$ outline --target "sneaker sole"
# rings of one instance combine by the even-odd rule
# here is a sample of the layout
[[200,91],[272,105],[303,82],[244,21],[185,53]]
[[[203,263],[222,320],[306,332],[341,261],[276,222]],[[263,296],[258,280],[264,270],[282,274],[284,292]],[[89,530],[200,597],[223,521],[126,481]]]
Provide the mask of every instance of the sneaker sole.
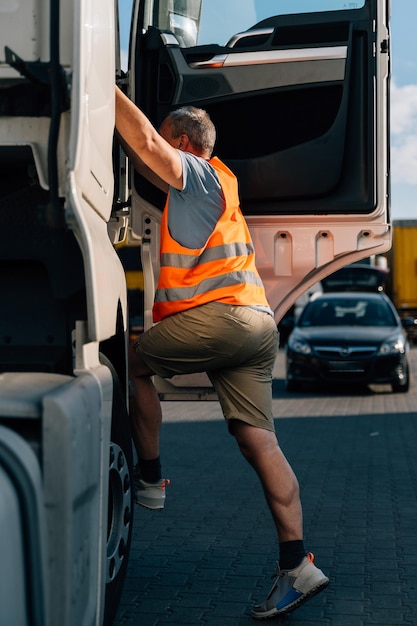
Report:
[[284,608],[279,610],[274,608],[262,613],[258,613],[252,610],[252,617],[259,620],[266,619],[270,618],[274,616],[287,614],[293,611],[322,591],[328,586],[330,581],[327,579],[311,590]]
[[139,500],[135,499],[135,503],[143,508],[145,508],[149,510],[158,511],[162,511],[164,508],[164,504],[162,505],[154,505],[138,501]]

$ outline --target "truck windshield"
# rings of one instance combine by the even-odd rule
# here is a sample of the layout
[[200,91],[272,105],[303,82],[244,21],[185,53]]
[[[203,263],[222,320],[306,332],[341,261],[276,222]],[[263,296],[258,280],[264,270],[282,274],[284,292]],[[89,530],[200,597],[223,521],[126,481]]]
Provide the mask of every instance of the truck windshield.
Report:
[[365,0],[350,1],[346,0],[317,0],[313,3],[309,0],[226,0],[170,0],[146,0],[147,9],[144,14],[149,16],[145,27],[152,25],[162,30],[169,30],[174,33],[181,47],[191,47],[196,45],[217,44],[224,46],[234,42],[235,35],[253,27],[269,17],[280,15],[358,9],[364,6]]

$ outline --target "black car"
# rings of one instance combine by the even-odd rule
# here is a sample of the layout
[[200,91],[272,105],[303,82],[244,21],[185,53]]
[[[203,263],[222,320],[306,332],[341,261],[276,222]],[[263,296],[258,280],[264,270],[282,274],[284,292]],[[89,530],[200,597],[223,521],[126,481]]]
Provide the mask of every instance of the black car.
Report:
[[319,294],[315,295],[305,307],[289,338],[286,352],[287,366],[287,390],[296,391],[305,383],[348,384],[352,385],[377,384],[391,384],[393,392],[407,392],[409,388],[409,371],[408,356],[409,346],[406,334],[396,310],[389,298],[384,293],[342,292]]

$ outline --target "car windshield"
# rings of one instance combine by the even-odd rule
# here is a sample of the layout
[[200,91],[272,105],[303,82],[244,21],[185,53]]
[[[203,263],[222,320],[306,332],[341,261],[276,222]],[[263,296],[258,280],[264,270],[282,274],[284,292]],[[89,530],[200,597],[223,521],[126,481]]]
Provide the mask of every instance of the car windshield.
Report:
[[386,302],[382,300],[371,300],[357,297],[359,298],[321,299],[308,303],[301,316],[299,322],[299,326],[303,328],[317,326],[396,326],[396,321],[395,316]]
[[149,0],[145,4],[145,27],[150,25],[173,32],[181,47],[188,47],[207,44],[234,45],[234,36],[238,33],[250,29],[261,21],[273,16],[327,11],[352,10],[362,8],[365,4],[365,0],[350,1],[344,0],[317,0],[313,3],[309,0],[230,0],[226,2],[222,0]]

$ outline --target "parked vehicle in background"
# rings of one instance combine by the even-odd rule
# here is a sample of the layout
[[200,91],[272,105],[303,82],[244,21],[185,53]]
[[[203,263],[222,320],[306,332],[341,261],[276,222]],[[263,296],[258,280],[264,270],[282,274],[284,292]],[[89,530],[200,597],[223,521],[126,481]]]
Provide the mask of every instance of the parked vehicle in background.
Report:
[[384,291],[389,271],[384,265],[375,265],[370,262],[358,262],[344,267],[324,278],[301,296],[281,320],[278,326],[280,334],[280,348],[285,346],[297,320],[305,306],[316,294],[325,292],[352,291],[379,292]]
[[387,287],[387,292],[394,303],[402,319],[406,320],[408,336],[411,343],[417,343],[417,220],[394,220],[393,225],[393,245],[387,257],[391,271]]
[[389,269],[385,267],[377,266],[362,262],[348,265],[322,279],[320,284],[323,292],[358,291],[371,292],[384,292],[385,286],[389,273]]
[[286,352],[287,386],[288,391],[298,391],[306,383],[320,383],[328,387],[334,384],[348,385],[358,387],[371,384],[390,384],[393,392],[408,392],[410,383],[408,357],[409,345],[399,317],[393,304],[387,296],[381,293],[347,292],[334,292],[315,295],[305,307],[289,338]]

